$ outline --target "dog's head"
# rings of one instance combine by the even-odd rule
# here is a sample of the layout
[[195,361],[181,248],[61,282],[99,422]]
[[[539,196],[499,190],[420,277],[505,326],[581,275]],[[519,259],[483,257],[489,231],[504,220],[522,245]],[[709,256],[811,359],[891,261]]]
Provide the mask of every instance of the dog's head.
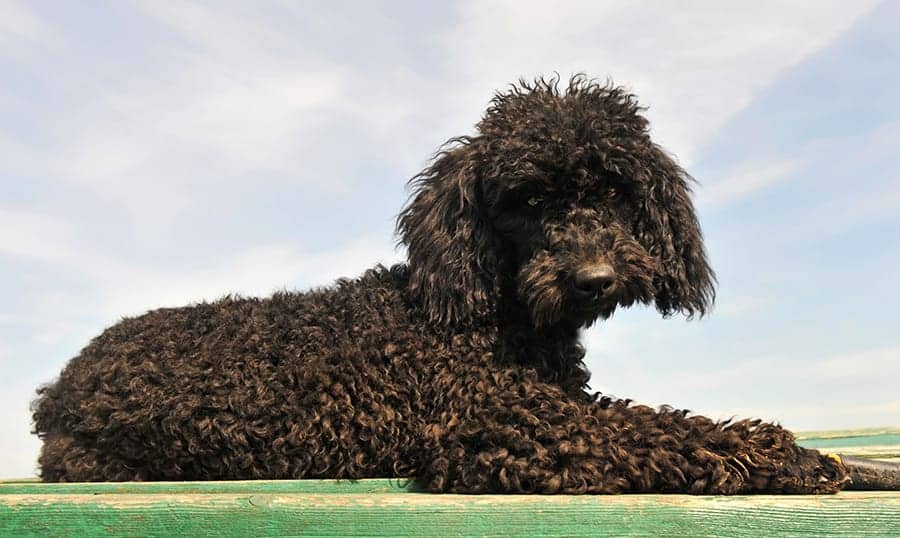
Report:
[[519,83],[506,93],[495,96],[474,136],[452,139],[429,167],[413,179],[414,195],[397,220],[402,242],[408,247],[411,295],[421,300],[432,322],[459,325],[525,308],[535,328],[565,323],[581,327],[611,315],[618,306],[654,302],[661,313],[705,314],[714,299],[714,278],[704,251],[701,232],[690,200],[689,176],[648,137],[648,125],[633,97],[619,88],[599,84],[579,76],[571,79],[567,89],[559,91],[556,80]]

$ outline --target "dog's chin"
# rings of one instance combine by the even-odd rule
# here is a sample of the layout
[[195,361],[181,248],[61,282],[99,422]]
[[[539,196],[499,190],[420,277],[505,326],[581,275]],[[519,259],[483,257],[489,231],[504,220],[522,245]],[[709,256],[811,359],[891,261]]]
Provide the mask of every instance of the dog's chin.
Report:
[[605,320],[611,317],[619,306],[619,302],[576,302],[568,306],[550,311],[537,309],[533,309],[531,313],[532,324],[538,329],[542,329],[557,326],[567,326],[573,328],[587,328],[599,321]]
[[624,293],[616,297],[605,300],[583,301],[573,305],[571,319],[570,323],[582,327],[586,328],[591,326],[598,321],[604,321],[612,317],[615,312],[620,309],[625,309],[637,304],[646,305],[651,303],[653,299],[653,292],[648,289],[636,294],[628,293]]
[[591,326],[598,321],[608,320],[611,317],[619,306],[617,302],[609,302],[583,307],[578,313],[577,317],[574,321],[577,326],[586,328]]
[[635,304],[649,304],[654,297],[649,284],[641,287],[628,281],[615,296],[604,298],[595,297],[587,298],[580,296],[571,289],[553,282],[544,282],[539,279],[525,280],[518,292],[519,303],[527,307],[532,325],[539,330],[560,326],[584,328],[611,317],[617,309],[630,307]]

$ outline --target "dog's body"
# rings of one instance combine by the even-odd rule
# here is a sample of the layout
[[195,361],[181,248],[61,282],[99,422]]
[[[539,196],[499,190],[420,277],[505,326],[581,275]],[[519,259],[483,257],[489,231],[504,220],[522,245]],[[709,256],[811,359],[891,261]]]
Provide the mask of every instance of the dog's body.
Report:
[[634,303],[654,303],[662,313],[703,314],[712,302],[713,281],[690,200],[686,174],[647,137],[647,125],[629,94],[575,77],[564,93],[552,81],[523,84],[494,100],[474,137],[456,139],[416,180],[416,192],[398,222],[410,263],[372,270],[360,278],[308,293],[281,293],[267,299],[224,299],[215,303],[154,311],[111,327],[72,360],[56,383],[42,389],[35,407],[36,432],[44,439],[40,476],[49,481],[146,480],[414,476],[432,491],[605,493],[631,491],[714,493],[765,492],[833,492],[847,480],[841,463],[796,445],[790,432],[759,420],[722,423],[665,408],[658,410],[588,394],[579,329]]

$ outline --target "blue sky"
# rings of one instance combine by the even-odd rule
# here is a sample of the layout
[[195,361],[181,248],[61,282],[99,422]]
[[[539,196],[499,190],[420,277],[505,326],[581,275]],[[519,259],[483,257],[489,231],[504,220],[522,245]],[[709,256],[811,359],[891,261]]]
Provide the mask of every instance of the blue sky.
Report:
[[237,292],[256,295],[323,284],[404,257],[394,249],[393,219],[407,197],[405,183],[446,138],[471,132],[494,91],[524,75],[582,72],[628,86],[648,108],[655,136],[697,179],[696,202],[720,285],[717,306],[710,317],[693,323],[643,310],[625,311],[585,334],[594,389],[655,404],[668,403],[717,416],[756,416],[777,420],[794,429],[811,429],[900,424],[900,341],[896,310],[900,293],[900,38],[890,25],[900,19],[897,3],[859,2],[758,2],[750,4],[621,2],[332,2],[296,7],[294,2],[0,2],[0,431],[0,478],[32,475],[39,442],[30,435],[29,400],[90,338],[123,316]]

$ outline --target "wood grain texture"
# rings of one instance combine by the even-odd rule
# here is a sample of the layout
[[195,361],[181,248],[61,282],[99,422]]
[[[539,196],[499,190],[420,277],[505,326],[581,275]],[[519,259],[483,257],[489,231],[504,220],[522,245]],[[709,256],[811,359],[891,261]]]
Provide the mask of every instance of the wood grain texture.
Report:
[[811,448],[815,448],[821,451],[870,458],[893,458],[900,457],[900,433],[881,433],[876,435],[864,436],[809,438],[797,441],[802,445]]
[[449,536],[468,535],[491,536],[611,536],[634,535],[696,536],[817,536],[839,534],[858,536],[900,536],[900,496],[883,492],[850,492],[832,496],[697,497],[677,495],[566,496],[383,494],[282,494],[0,495],[0,536],[99,536],[122,535],[161,536],[364,536]]
[[862,437],[869,437],[888,434],[900,434],[900,427],[880,427],[876,428],[870,428],[846,430],[826,430],[799,432],[796,433],[796,438],[801,441],[805,440]]

